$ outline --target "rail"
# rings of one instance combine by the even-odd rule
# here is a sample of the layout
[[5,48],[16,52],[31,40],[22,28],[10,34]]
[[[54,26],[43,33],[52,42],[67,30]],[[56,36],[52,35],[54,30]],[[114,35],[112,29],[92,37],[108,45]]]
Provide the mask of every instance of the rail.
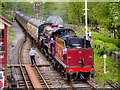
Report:
[[45,84],[48,90],[50,90],[50,88],[43,76],[39,70],[36,64],[35,63],[35,67],[37,71],[38,72],[40,77],[41,77]]
[[87,80],[87,83],[95,90],[97,90],[98,86],[97,83],[90,80]]
[[114,83],[112,83],[108,81],[105,82],[112,87],[112,88],[116,90],[120,90],[120,86]]
[[21,54],[20,56],[22,48],[22,47],[26,40],[26,38],[22,43],[19,49],[19,56],[18,60],[20,65],[20,69],[22,73],[22,75],[24,79],[24,81],[26,85],[28,90],[31,88],[29,86],[27,80],[25,76],[25,74],[23,70],[21,59]]

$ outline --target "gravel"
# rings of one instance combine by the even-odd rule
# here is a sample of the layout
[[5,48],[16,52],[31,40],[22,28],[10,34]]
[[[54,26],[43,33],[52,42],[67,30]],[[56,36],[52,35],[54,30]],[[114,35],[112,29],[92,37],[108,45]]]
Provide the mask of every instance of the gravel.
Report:
[[19,48],[22,42],[24,42],[25,36],[22,30],[22,28],[19,28],[21,27],[17,24],[16,20],[13,24],[13,28],[12,29],[15,35],[15,38],[12,42],[12,47],[10,49],[10,63],[13,64],[17,64],[18,62],[18,54]]

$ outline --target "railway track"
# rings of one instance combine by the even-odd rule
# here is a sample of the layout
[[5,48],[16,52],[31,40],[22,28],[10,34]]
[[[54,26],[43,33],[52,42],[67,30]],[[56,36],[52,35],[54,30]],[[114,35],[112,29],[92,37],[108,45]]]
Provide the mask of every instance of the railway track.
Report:
[[23,45],[22,43],[19,49],[19,66],[22,76],[21,78],[24,78],[18,81],[18,88],[21,88],[19,86],[23,85],[25,89],[26,88],[29,90],[29,89],[33,89],[33,86],[31,82],[27,72],[24,66],[23,67],[22,59],[24,59],[20,56],[22,56],[22,45],[23,47],[26,41],[26,37],[24,41],[23,40]]
[[110,81],[105,82],[111,87],[112,87],[113,90],[120,90],[120,86],[118,84],[110,82]]
[[97,90],[99,88],[97,83],[91,80],[87,80],[87,82],[90,86],[92,89]]
[[52,86],[51,82],[50,82],[49,78],[47,78],[46,74],[42,71],[38,68],[40,67],[36,67],[38,66],[36,65],[33,67],[37,76],[38,77],[43,89],[51,90]]
[[[31,42],[30,38],[28,37],[26,37],[24,43],[23,41],[23,45],[21,45],[21,47],[19,51],[19,56],[20,56],[19,60],[20,68],[22,73],[23,79],[24,77],[25,84],[28,90],[32,88],[32,89],[36,86],[32,85],[32,84],[30,79],[32,78],[30,77],[29,81],[28,79],[30,75],[28,75],[27,71],[25,74],[25,69],[24,67],[24,71],[22,65],[25,64],[29,64],[30,62],[31,61],[26,61],[25,58],[27,59],[24,54],[26,51],[28,54],[27,50],[28,52],[31,46],[32,48],[32,42],[31,45],[26,42]],[[32,68],[34,71],[36,75],[36,79],[37,77],[39,80],[39,82],[43,89],[51,90],[50,89],[50,85],[52,84],[49,83],[49,79],[44,77],[44,76],[39,69],[40,68],[36,65],[35,64],[33,68]],[[28,46],[29,44],[29,48]],[[22,60],[23,59],[25,60]]]
[[[17,69],[21,71],[21,75],[19,75],[20,77],[19,80],[17,81],[17,88],[24,88],[24,89],[28,89],[29,90],[29,89],[33,89],[33,86],[29,78],[28,75],[24,66],[21,66],[21,67],[17,67]],[[22,76],[21,76],[22,75]]]

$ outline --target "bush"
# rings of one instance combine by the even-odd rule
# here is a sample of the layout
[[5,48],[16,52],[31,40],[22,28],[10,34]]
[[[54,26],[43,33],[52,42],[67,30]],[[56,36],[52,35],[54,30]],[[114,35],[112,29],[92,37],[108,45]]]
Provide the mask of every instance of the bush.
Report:
[[100,40],[94,40],[93,45],[94,49],[96,54],[103,55],[104,54],[111,55],[112,51],[116,51],[120,49],[114,44],[110,43],[106,43]]
[[117,51],[118,49],[119,48],[115,46],[117,45],[110,43],[106,43],[104,44],[105,46],[105,53],[108,53],[106,54],[111,55],[112,51]]

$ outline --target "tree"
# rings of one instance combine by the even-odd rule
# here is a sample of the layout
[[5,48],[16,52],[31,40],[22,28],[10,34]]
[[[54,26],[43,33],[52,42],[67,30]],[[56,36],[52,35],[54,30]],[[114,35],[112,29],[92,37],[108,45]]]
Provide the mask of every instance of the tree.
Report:
[[68,16],[68,20],[71,22],[75,22],[80,23],[82,21],[82,17],[84,14],[84,9],[83,11],[84,7],[84,4],[81,2],[70,2],[69,5]]
[[25,13],[26,14],[30,15],[34,15],[35,17],[34,13],[35,15],[34,8],[34,3],[24,2],[18,2],[16,5],[17,9]]
[[108,27],[111,32],[114,33],[114,37],[116,37],[117,34],[119,40],[120,38],[120,2],[118,3],[110,3],[110,9],[109,7],[110,13],[110,18],[109,16],[110,20],[109,22],[110,24]]

